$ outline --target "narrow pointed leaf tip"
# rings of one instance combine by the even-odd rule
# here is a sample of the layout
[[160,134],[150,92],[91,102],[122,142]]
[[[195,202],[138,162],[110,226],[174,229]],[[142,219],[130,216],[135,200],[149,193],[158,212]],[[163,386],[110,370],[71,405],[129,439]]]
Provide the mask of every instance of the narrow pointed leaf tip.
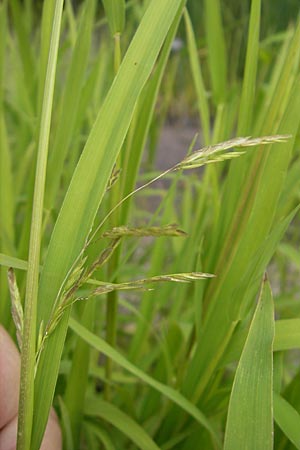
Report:
[[122,33],[124,28],[125,20],[125,0],[102,0],[105,11],[110,29],[112,36],[114,36],[118,33]]
[[218,162],[237,157],[245,153],[246,152],[226,152],[227,150],[231,150],[234,148],[243,148],[278,143],[284,143],[293,136],[289,135],[274,135],[272,136],[265,136],[256,138],[248,137],[239,137],[220,143],[197,150],[185,158],[173,168],[176,170],[191,169],[200,167],[206,164],[214,162]]
[[225,437],[224,450],[273,450],[273,354],[274,324],[274,309],[272,293],[268,281],[264,277],[258,303],[251,323],[249,331],[237,369],[230,398]]
[[174,237],[184,237],[188,235],[175,224],[171,224],[166,226],[158,227],[154,226],[152,227],[132,227],[122,226],[116,227],[102,234],[103,237],[111,238],[122,237],[131,237],[129,236],[138,237],[146,237],[150,236],[157,237],[169,236]]

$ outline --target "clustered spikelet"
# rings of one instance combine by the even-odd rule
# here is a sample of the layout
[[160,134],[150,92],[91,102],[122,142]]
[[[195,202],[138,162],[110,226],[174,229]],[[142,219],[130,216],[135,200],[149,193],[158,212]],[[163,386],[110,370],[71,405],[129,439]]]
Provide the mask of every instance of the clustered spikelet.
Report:
[[185,273],[169,274],[157,276],[152,277],[144,279],[140,279],[128,282],[115,284],[113,283],[101,283],[101,285],[93,291],[92,295],[98,295],[102,294],[116,290],[137,290],[144,289],[144,286],[149,284],[169,281],[174,282],[186,283],[200,279],[211,278],[215,276],[207,273],[195,272],[191,272],[189,273]]
[[[127,196],[116,205],[99,225],[85,245],[77,259],[74,263],[58,294],[48,325],[41,324],[38,338],[37,355],[36,360],[38,361],[46,338],[53,332],[67,308],[79,300],[84,300],[114,291],[143,290],[150,290],[149,285],[162,282],[173,282],[186,283],[197,280],[211,278],[216,275],[198,272],[167,274],[120,283],[111,283],[91,279],[94,272],[106,264],[114,253],[122,238],[131,237],[184,237],[188,235],[175,224],[160,226],[139,227],[117,226],[101,234],[99,239],[111,239],[110,243],[89,267],[87,267],[87,258],[84,254],[85,250],[93,241],[96,234],[114,210],[121,205],[124,201],[137,192],[153,183],[167,174],[179,170],[194,169],[210,163],[220,162],[241,156],[246,151],[231,151],[235,148],[243,148],[284,142],[291,137],[287,135],[276,135],[257,138],[245,137],[239,137],[214,145],[197,150],[172,167],[144,185],[138,188]],[[9,284],[12,302],[12,313],[16,328],[18,341],[20,349],[23,324],[23,312],[18,289],[13,269],[10,269],[8,273]],[[78,296],[78,290],[86,283],[98,286],[89,291],[85,297]],[[109,190],[119,176],[120,172],[113,172],[108,188]]]
[[157,237],[161,237],[165,236],[174,237],[178,237],[182,236],[183,237],[187,235],[183,230],[179,229],[176,224],[171,224],[165,226],[159,227],[155,226],[151,227],[131,227],[123,226],[115,227],[111,230],[105,232],[102,236],[108,238],[125,237],[123,236],[130,237],[128,236],[137,237],[150,237],[148,236]]
[[23,310],[18,287],[14,271],[11,267],[8,271],[8,283],[10,292],[11,302],[11,307],[12,317],[16,328],[16,332],[17,340],[20,350],[21,350],[22,346],[23,322]]
[[244,137],[239,137],[214,145],[205,147],[195,151],[190,155],[185,158],[172,169],[177,170],[184,170],[197,168],[209,163],[219,162],[241,156],[246,152],[245,151],[233,152],[226,152],[235,148],[243,148],[284,142],[292,136],[286,135],[275,135],[273,136],[266,136],[258,138]]

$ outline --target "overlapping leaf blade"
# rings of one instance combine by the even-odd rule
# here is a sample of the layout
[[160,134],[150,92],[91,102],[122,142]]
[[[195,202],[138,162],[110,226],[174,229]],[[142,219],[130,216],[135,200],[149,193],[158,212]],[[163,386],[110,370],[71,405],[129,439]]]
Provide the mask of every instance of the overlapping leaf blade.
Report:
[[286,400],[278,394],[274,392],[274,419],[283,432],[298,450],[300,449],[300,416],[298,411]]
[[126,435],[142,450],[159,450],[159,448],[142,427],[135,422],[132,418],[113,405],[103,400],[92,398],[88,398],[85,407],[85,414],[90,417],[99,417],[110,423]]
[[274,317],[274,310],[271,290],[268,281],[264,280],[261,291],[260,296],[245,345],[237,368],[230,399],[225,436],[224,450],[245,450],[249,449],[264,450],[272,450],[273,446],[273,402],[272,398],[273,382],[273,361]]
[[[162,2],[155,0],[149,6],[125,56],[119,71],[100,111],[75,171],[52,235],[40,281],[39,298],[38,323],[42,320],[47,323],[51,310],[60,287],[74,261],[82,249],[93,222],[119,151],[127,132],[137,99],[151,71],[167,33],[179,9],[184,7],[184,1],[179,0]],[[53,395],[61,353],[67,328],[68,314],[62,320],[55,333],[48,341],[41,358],[37,373],[35,387],[35,428],[33,438],[32,448],[37,448],[42,436]]]
[[144,372],[129,361],[115,349],[105,342],[105,341],[89,331],[81,325],[75,320],[71,318],[70,321],[70,327],[83,339],[100,352],[112,359],[113,361],[121,366],[165,396],[174,402],[191,415],[202,425],[209,431],[218,446],[220,446],[220,442],[217,434],[213,427],[200,410],[173,388],[162,383],[156,380]]

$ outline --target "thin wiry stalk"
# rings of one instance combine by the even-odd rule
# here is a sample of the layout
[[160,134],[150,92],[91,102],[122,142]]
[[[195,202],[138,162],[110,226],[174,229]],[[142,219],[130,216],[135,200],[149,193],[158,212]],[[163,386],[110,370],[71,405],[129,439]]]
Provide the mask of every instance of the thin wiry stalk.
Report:
[[55,77],[60,31],[61,21],[63,6],[63,0],[57,0],[55,7],[47,73],[45,83],[43,104],[41,116],[39,141],[38,146],[37,161],[33,205],[30,239],[24,315],[24,329],[22,338],[21,373],[18,424],[17,450],[31,450],[31,437],[33,421],[34,393],[34,383],[36,348],[36,325],[38,285],[42,231],[43,208],[47,161],[50,129]]
[[[118,299],[118,295],[116,291],[108,292],[106,310],[106,334],[108,343],[115,347],[117,334],[117,317]],[[116,75],[120,66],[122,57],[121,54],[121,33],[117,32],[114,36],[114,71]],[[105,386],[105,396],[108,401],[110,398],[110,381],[112,377],[112,360],[107,357],[105,366],[107,382]],[[108,266],[108,273],[113,274],[118,266],[120,255],[120,248],[114,254]],[[121,187],[119,183],[116,183],[113,189],[112,201],[115,203],[118,199],[121,192]],[[118,211],[112,218],[112,222],[118,221],[119,216]],[[119,157],[118,159],[117,165],[119,165]]]
[[268,136],[255,138],[247,137],[239,137],[194,151],[191,155],[189,155],[181,161],[141,186],[132,191],[115,205],[100,223],[87,241],[87,245],[90,245],[99,231],[110,217],[124,202],[137,193],[169,174],[175,171],[180,170],[196,169],[210,163],[220,162],[243,155],[246,152],[234,152],[230,151],[226,152],[226,150],[231,150],[236,147],[244,148],[261,145],[265,145],[278,142],[284,142],[292,137],[288,135],[275,135],[273,136]]

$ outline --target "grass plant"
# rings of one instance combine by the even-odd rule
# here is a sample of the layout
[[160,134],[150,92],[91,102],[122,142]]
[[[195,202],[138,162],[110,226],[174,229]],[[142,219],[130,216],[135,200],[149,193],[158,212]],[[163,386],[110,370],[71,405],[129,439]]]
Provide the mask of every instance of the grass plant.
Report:
[[[40,15],[34,1],[2,0],[0,7],[0,321],[19,345],[21,356],[21,371],[17,450],[39,450],[51,406],[55,406],[63,432],[64,450],[97,449],[189,450],[197,448],[234,450],[261,449],[288,450],[299,447],[300,406],[299,357],[294,350],[300,348],[299,317],[299,218],[300,24],[295,18],[279,36],[264,15],[261,0],[251,0],[236,26],[248,27],[246,45],[225,40],[234,33],[234,1],[210,0],[201,2],[202,23],[189,14],[200,6],[190,0],[104,1],[101,8],[95,0],[86,0],[76,7],[71,0],[44,0]],[[156,145],[179,89],[187,99],[193,121],[198,123],[201,145],[195,136],[183,158],[162,172],[155,167]],[[177,35],[183,40],[183,48],[174,56],[172,46]],[[159,197],[159,207],[152,199]]]

